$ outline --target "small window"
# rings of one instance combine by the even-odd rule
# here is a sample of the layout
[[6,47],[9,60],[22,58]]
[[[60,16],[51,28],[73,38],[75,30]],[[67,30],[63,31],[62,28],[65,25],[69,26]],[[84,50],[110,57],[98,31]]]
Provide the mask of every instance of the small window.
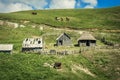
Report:
[[42,43],[40,42],[42,41],[38,41],[38,44]]
[[28,41],[28,38],[25,40]]

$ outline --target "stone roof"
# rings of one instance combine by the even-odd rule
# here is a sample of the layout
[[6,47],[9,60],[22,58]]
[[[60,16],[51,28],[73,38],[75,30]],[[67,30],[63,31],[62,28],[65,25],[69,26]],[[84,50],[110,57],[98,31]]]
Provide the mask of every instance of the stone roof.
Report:
[[63,36],[65,35],[66,36],[70,39],[70,38],[66,33],[62,33],[56,40],[58,40]]
[[38,48],[43,47],[43,45],[42,38],[26,38],[23,42],[22,47],[25,48]]
[[94,36],[87,32],[84,32],[80,37],[78,40],[96,40],[95,37],[92,37]]
[[9,51],[13,50],[13,44],[0,44],[0,51]]

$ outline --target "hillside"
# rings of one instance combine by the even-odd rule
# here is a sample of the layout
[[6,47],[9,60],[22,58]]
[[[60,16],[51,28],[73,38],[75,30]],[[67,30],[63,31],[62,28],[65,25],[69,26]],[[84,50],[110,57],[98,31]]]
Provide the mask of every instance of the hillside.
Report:
[[[80,29],[112,29],[117,30],[115,29],[120,29],[120,14],[119,10],[120,12],[120,7],[112,7],[114,8],[98,9],[71,9],[55,10],[42,10],[26,11],[12,13],[0,14],[0,19],[5,20],[10,20],[16,22],[20,22],[21,20],[25,20],[29,21],[33,23],[41,24],[45,24],[50,25],[54,27],[60,27],[65,28],[65,27],[69,28]],[[37,13],[37,15],[33,14],[31,13]],[[57,16],[58,20],[55,19]],[[67,20],[65,19],[68,18]]]
[[[79,80],[107,80],[107,78],[105,78],[104,73],[98,70],[96,70],[94,66],[87,60],[81,56],[80,55],[76,56],[75,55],[63,56],[57,56],[53,55],[49,56],[50,55],[44,55],[28,54],[24,54],[20,53],[22,54],[16,54],[10,55],[0,54],[0,79],[3,80],[17,80],[15,79],[24,80],[57,80],[67,80],[65,79],[74,80],[72,79]],[[62,62],[62,69],[58,70],[57,70],[52,67],[49,67],[53,65],[55,61],[59,61]],[[88,69],[89,67],[89,71]]]
[[[62,10],[44,10],[26,11],[11,13],[0,14],[0,44],[14,44],[14,48],[13,53],[12,55],[8,54],[0,53],[0,80],[119,80],[120,72],[120,35],[119,36],[120,32],[119,33],[120,27],[120,7],[114,7],[116,8],[102,9],[88,9]],[[21,52],[22,43],[25,38],[31,38],[38,37],[42,37],[44,41],[44,46],[45,44],[44,50],[48,51],[48,53],[37,53],[29,52],[27,53]],[[97,39],[97,43],[96,47],[77,47],[73,45],[77,44],[77,40],[81,35],[81,33],[86,32],[86,31],[91,33]],[[57,47],[53,46],[56,42],[56,38],[64,32],[65,32],[71,37],[73,44],[72,46],[68,47],[63,46]],[[58,55],[52,54],[49,53],[50,50],[65,51],[80,51],[78,52],[74,52],[74,54],[60,55],[59,53]],[[60,62],[63,64],[62,65],[61,69],[57,69],[53,68],[53,64],[56,62]],[[107,45],[100,40],[104,38],[105,36],[105,40],[109,43],[116,44],[118,44],[119,46],[116,47]],[[55,19],[55,17],[64,18],[64,19],[67,17],[71,20],[67,21],[60,21]],[[37,15],[33,15],[32,12],[37,12]]]

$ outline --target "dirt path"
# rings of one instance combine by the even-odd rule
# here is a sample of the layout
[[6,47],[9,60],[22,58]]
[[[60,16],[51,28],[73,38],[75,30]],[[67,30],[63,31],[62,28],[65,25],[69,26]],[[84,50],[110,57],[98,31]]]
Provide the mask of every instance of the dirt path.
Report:
[[47,28],[58,31],[64,31],[75,32],[79,34],[83,34],[82,33],[87,31],[82,30],[77,30],[66,28],[55,28],[50,26],[44,25],[45,28]]
[[89,68],[84,68],[84,67],[80,65],[75,65],[75,63],[72,67],[72,71],[73,73],[77,73],[78,70],[82,71],[87,74],[93,77],[95,77],[95,74],[91,73],[88,69]]

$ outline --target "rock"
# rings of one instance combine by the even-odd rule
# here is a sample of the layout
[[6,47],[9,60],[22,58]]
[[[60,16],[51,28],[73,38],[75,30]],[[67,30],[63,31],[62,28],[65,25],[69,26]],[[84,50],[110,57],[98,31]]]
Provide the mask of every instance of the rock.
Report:
[[0,25],[4,25],[4,21],[0,20]]
[[27,26],[21,25],[19,26],[22,28],[26,27]]
[[24,21],[23,23],[25,24],[31,22],[29,21]]
[[33,25],[32,24],[32,28],[35,28],[37,26]]
[[18,23],[16,23],[5,21],[4,25],[11,27],[18,28],[19,27]]
[[14,25],[14,28],[18,28],[19,26],[16,22]]
[[40,27],[40,30],[43,30],[43,27]]
[[61,67],[62,63],[60,62],[55,62],[53,67],[56,69],[61,69]]
[[48,63],[44,63],[44,65],[42,66],[47,67],[53,67]]

